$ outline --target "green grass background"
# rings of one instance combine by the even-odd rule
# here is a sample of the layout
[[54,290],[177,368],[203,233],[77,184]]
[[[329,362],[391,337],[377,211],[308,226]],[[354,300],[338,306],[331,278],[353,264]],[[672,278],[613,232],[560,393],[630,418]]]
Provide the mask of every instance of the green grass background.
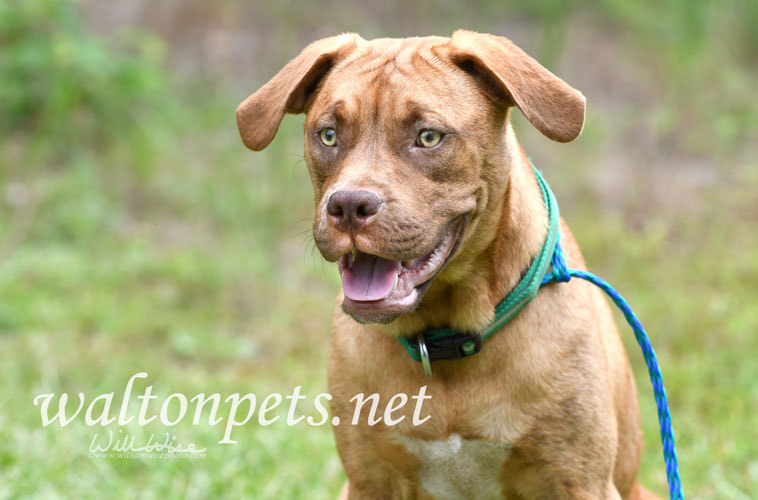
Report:
[[[240,144],[233,117],[234,108],[311,40],[343,31],[359,31],[364,37],[448,34],[460,27],[507,35],[587,95],[589,108],[585,132],[575,144],[557,145],[542,137],[519,115],[514,119],[522,143],[549,180],[593,270],[621,290],[649,330],[663,370],[673,414],[685,490],[689,498],[758,499],[758,304],[758,168],[758,101],[754,95],[758,64],[758,2],[643,1],[429,2],[324,3],[306,2],[136,2],[130,11],[124,3],[0,0],[0,498],[333,498],[344,480],[329,427],[248,424],[234,432],[238,445],[218,445],[223,427],[192,426],[189,419],[171,430],[181,441],[209,447],[205,461],[89,459],[86,452],[94,431],[78,419],[68,427],[43,427],[32,397],[46,392],[95,395],[115,391],[117,402],[129,376],[146,370],[156,393],[290,393],[297,384],[311,397],[325,390],[325,359],[331,309],[339,283],[334,266],[322,262],[311,241],[312,193],[302,157],[301,117],[287,117],[269,149],[253,155]],[[640,480],[661,494],[666,490],[654,402],[644,366],[630,330],[620,327],[638,380],[646,444]],[[165,428],[128,426],[126,431],[141,438]]]

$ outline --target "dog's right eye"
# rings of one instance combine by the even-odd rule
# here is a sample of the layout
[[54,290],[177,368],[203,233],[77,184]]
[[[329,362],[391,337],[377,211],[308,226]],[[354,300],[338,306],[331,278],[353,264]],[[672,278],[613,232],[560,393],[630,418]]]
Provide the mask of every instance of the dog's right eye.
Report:
[[420,132],[417,138],[416,144],[421,147],[426,148],[431,148],[435,146],[440,142],[442,138],[442,134],[435,130],[429,129],[425,129]]
[[319,134],[321,140],[323,144],[329,147],[332,147],[336,145],[336,131],[332,128],[328,127],[321,130]]

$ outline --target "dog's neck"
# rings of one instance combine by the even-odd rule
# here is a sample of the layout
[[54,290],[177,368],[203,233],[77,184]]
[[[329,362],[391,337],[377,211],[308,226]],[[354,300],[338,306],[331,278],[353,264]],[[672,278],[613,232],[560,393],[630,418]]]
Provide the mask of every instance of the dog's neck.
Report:
[[[506,122],[504,138],[504,153],[500,163],[488,166],[503,172],[504,185],[491,190],[484,210],[472,220],[468,240],[446,269],[435,279],[416,314],[409,314],[381,327],[382,331],[394,336],[414,334],[428,327],[451,327],[460,331],[477,332],[493,319],[495,306],[514,288],[543,244],[547,233],[548,219],[541,192],[528,158],[518,142],[510,124]],[[492,235],[488,240],[477,235]]]

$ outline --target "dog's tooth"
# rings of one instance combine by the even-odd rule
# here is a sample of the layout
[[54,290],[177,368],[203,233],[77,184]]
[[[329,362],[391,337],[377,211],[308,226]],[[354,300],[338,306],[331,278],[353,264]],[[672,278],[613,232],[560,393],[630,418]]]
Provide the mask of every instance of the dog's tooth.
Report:
[[396,274],[395,276],[395,280],[394,285],[392,291],[393,291],[397,290],[399,281],[399,274]]

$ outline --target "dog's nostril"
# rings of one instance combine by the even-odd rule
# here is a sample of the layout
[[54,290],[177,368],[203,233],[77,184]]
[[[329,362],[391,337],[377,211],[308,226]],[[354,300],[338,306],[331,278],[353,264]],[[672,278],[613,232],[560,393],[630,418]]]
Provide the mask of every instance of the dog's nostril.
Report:
[[341,206],[337,204],[328,203],[327,207],[327,211],[330,215],[338,217],[342,217],[343,215],[343,210]]
[[368,213],[370,212],[370,208],[369,208],[364,204],[362,204],[357,207],[357,215],[363,217],[370,216],[368,215],[373,215],[373,213]]
[[340,190],[330,196],[327,205],[327,213],[332,216],[341,217],[344,215],[343,204],[344,201],[342,196],[340,196]]
[[374,215],[378,212],[382,202],[377,195],[369,191],[354,191],[342,190],[334,193],[330,196],[327,205],[327,213],[338,220],[334,221],[341,225],[353,225],[366,223],[368,218]]

